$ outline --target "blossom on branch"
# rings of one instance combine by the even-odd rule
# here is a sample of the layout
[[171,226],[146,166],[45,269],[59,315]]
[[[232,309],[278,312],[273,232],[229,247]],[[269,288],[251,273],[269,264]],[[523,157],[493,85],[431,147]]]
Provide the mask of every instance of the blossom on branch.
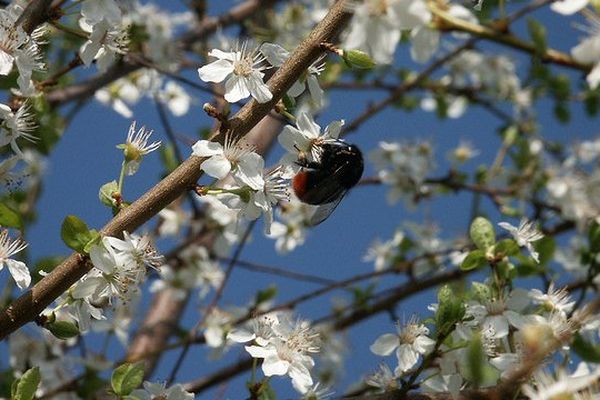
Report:
[[136,131],[136,121],[133,121],[130,126],[127,137],[126,142],[117,146],[118,149],[123,149],[126,165],[126,171],[127,175],[132,175],[136,173],[142,160],[143,156],[148,154],[156,150],[160,147],[161,143],[160,141],[153,142],[148,144],[149,139],[153,132],[152,130],[147,130],[145,126],[143,126]]
[[218,49],[211,50],[207,55],[219,59],[198,69],[198,73],[202,81],[218,83],[224,82],[225,88],[225,100],[231,103],[235,103],[250,96],[254,98],[260,103],[265,103],[271,100],[272,94],[267,86],[263,81],[264,75],[263,71],[269,68],[265,61],[265,57],[260,54],[256,48],[249,48],[248,43],[244,42],[240,48],[230,52],[225,52]]
[[0,269],[1,271],[6,265],[15,282],[20,289],[25,289],[30,285],[31,281],[29,270],[24,262],[11,259],[12,256],[21,251],[27,247],[27,243],[20,239],[11,240],[8,235],[8,230],[0,227]]
[[398,362],[398,365],[394,372],[394,376],[400,376],[412,368],[417,362],[420,355],[428,354],[434,347],[435,341],[427,336],[429,333],[429,329],[419,322],[417,318],[413,317],[407,324],[403,325],[397,324],[397,334],[385,334],[381,336],[370,346],[370,350],[375,354],[382,356],[386,356],[391,354],[395,349]]
[[543,239],[544,235],[535,227],[535,222],[523,218],[520,222],[518,228],[506,222],[500,222],[498,225],[509,232],[520,247],[525,246],[528,250],[534,260],[539,264],[539,255],[531,243]]

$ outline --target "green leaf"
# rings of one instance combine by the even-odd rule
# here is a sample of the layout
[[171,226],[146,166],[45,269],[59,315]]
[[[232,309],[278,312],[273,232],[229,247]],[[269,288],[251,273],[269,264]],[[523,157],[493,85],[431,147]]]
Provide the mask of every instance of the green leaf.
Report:
[[258,291],[256,295],[255,302],[256,305],[259,305],[274,298],[277,294],[278,288],[274,285],[272,285],[267,288],[263,290]]
[[600,225],[596,221],[592,222],[588,231],[588,236],[589,248],[592,253],[596,253],[600,252]]
[[460,266],[460,270],[467,271],[485,266],[487,263],[487,259],[484,250],[473,250],[467,255]]
[[538,251],[539,255],[539,265],[547,265],[553,258],[556,248],[556,243],[554,238],[550,236],[546,236],[539,240],[534,243],[534,248]]
[[58,339],[65,340],[76,336],[80,333],[77,325],[72,322],[66,321],[59,321],[61,320],[49,323],[44,326],[47,329]]
[[446,335],[454,328],[455,324],[461,321],[465,312],[464,304],[462,300],[462,296],[458,296],[449,285],[443,285],[438,292],[438,307],[435,316],[435,325],[437,328],[438,335]]
[[472,221],[470,228],[470,236],[472,240],[478,249],[485,251],[492,247],[495,243],[495,232],[493,227],[491,223],[485,218],[481,217],[477,217]]
[[359,50],[354,49],[352,50],[344,50],[342,56],[344,60],[350,67],[360,69],[370,69],[375,68],[376,64],[367,53]]
[[496,381],[499,377],[499,371],[492,367],[487,360],[483,347],[481,336],[480,334],[475,334],[472,337],[467,348],[466,360],[467,360],[465,375],[472,383],[476,387],[487,386]]
[[61,229],[61,238],[68,247],[80,253],[85,253],[85,247],[91,240],[95,239],[95,235],[89,230],[87,224],[77,217],[73,215],[69,215],[64,219]]
[[558,121],[564,124],[569,122],[570,118],[570,113],[567,102],[557,102],[555,105],[554,110],[554,114]]
[[89,254],[92,247],[95,245],[99,244],[102,237],[100,233],[96,230],[93,229],[89,231],[90,237],[89,241],[85,245],[83,250],[85,254]]
[[81,398],[92,398],[95,393],[100,390],[106,388],[107,382],[103,379],[98,376],[98,372],[90,368],[86,368],[85,372],[82,378],[78,380],[77,391],[77,395]]
[[494,247],[494,255],[499,257],[504,256],[515,256],[520,253],[519,245],[512,239],[504,239],[497,243]]
[[468,377],[475,387],[479,387],[483,382],[483,372],[486,359],[480,334],[474,334],[471,339],[467,349],[467,359]]
[[477,282],[472,282],[471,288],[472,292],[473,299],[481,303],[484,302],[488,302],[491,297],[491,291],[489,286],[483,283]]
[[102,204],[106,205],[108,207],[116,207],[117,205],[115,198],[113,196],[114,193],[118,193],[118,183],[114,180],[101,186],[99,193],[99,198]]
[[21,229],[23,225],[21,217],[18,213],[11,209],[4,203],[0,203],[0,226]]
[[529,34],[532,39],[537,55],[545,54],[547,48],[546,39],[546,30],[543,24],[535,20],[530,18],[527,22]]
[[582,360],[595,363],[600,363],[600,346],[591,343],[586,341],[578,332],[573,339],[572,347]]
[[114,393],[120,396],[127,396],[135,389],[141,385],[144,375],[144,362],[138,362],[133,364],[127,363],[120,366],[114,370],[111,379],[111,385]]
[[32,400],[39,384],[41,380],[41,376],[40,374],[39,367],[34,367],[25,372],[15,385],[14,384],[13,389],[12,400]]
[[600,103],[600,98],[597,91],[587,91],[586,94],[584,101],[585,109],[588,115],[592,117],[596,115],[598,112],[599,107]]
[[516,275],[516,269],[514,265],[512,263],[503,261],[499,262],[496,266],[498,273],[498,274],[502,279],[507,280],[512,280]]

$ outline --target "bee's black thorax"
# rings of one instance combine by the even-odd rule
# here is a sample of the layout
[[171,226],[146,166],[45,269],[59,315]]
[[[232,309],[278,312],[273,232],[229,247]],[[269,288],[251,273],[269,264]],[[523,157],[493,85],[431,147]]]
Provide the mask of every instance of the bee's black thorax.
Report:
[[324,144],[320,164],[320,168],[324,174],[334,174],[337,180],[344,188],[348,189],[357,184],[361,177],[364,169],[364,164],[362,154],[356,145],[349,145],[343,142],[332,144]]

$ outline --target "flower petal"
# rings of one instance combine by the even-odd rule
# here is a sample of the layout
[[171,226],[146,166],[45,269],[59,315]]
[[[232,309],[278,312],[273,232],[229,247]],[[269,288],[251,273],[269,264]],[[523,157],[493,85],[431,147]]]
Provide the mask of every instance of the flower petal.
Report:
[[255,190],[263,190],[265,183],[262,175],[262,171],[264,166],[264,159],[258,154],[253,152],[245,155],[240,158],[237,163],[237,166],[233,173],[234,177],[242,183],[250,187]]
[[206,140],[199,140],[192,146],[192,150],[193,150],[192,154],[202,157],[208,157],[219,154],[223,154],[223,146],[219,143]]
[[397,335],[393,334],[384,334],[377,339],[370,347],[370,349],[373,353],[381,356],[385,356],[390,355],[399,344],[399,339]]
[[201,169],[205,171],[209,175],[218,179],[223,179],[231,170],[231,162],[222,155],[215,155],[205,160],[201,165]]
[[213,82],[217,83],[221,82],[226,79],[229,75],[233,73],[233,67],[232,63],[226,60],[218,60],[213,62],[198,69],[198,72],[200,79],[206,82]]
[[242,78],[237,75],[233,74],[230,78],[225,81],[225,94],[224,99],[230,103],[235,103],[250,96],[250,92],[247,86],[246,79]]
[[244,329],[233,329],[227,334],[227,338],[235,342],[240,343],[245,343],[255,339],[256,335],[253,333]]
[[583,8],[588,4],[589,0],[559,0],[551,3],[550,8],[552,11],[565,15],[571,15],[579,11]]
[[276,67],[281,66],[286,60],[289,57],[290,53],[281,46],[277,44],[269,43],[263,43],[260,48],[260,51],[265,57],[270,64]]
[[255,99],[260,103],[265,103],[271,100],[273,96],[268,87],[263,81],[262,78],[263,74],[257,71],[253,71],[251,75],[247,79],[247,85],[250,92]]
[[31,283],[31,279],[29,271],[25,263],[20,261],[8,259],[5,261],[11,274],[17,285],[20,289],[24,289],[28,287]]
[[297,121],[297,126],[303,136],[309,139],[313,139],[319,137],[320,133],[320,127],[312,118],[309,114],[305,113],[301,113]]
[[272,354],[273,354],[274,349],[271,349],[267,347],[265,347],[250,345],[252,346],[245,346],[245,350],[254,358],[265,358]]
[[288,372],[290,365],[289,361],[281,360],[276,354],[272,354],[265,358],[262,365],[262,369],[266,377],[267,376],[280,375],[284,375]]

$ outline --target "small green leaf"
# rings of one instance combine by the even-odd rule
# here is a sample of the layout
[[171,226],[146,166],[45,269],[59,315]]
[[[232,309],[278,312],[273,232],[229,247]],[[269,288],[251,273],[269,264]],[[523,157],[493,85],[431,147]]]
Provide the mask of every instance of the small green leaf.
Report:
[[89,231],[90,237],[89,241],[85,245],[83,250],[85,254],[89,254],[92,247],[95,245],[99,244],[102,237],[100,233],[97,230],[93,229]]
[[596,253],[600,252],[600,225],[596,221],[592,222],[588,231],[588,236],[589,248],[592,253]]
[[492,247],[495,243],[495,232],[493,227],[491,223],[485,218],[481,217],[476,217],[473,221],[470,227],[470,236],[472,240],[478,249],[485,251]]
[[545,265],[549,263],[553,258],[556,248],[556,243],[553,237],[549,236],[546,236],[539,240],[534,243],[534,248],[538,251],[539,255],[539,265]]
[[445,335],[452,330],[456,323],[460,322],[464,316],[465,310],[464,304],[462,300],[462,296],[458,296],[449,285],[443,285],[438,292],[438,307],[435,316],[435,325],[437,328],[438,335]]
[[489,363],[483,348],[482,338],[480,334],[475,334],[472,337],[467,348],[467,362],[465,374],[475,387],[487,386],[496,381],[499,377],[499,371],[492,367]]
[[487,264],[487,259],[484,250],[473,250],[467,255],[460,266],[460,270],[467,271],[483,267]]
[[598,91],[587,91],[586,94],[584,102],[586,112],[587,112],[588,116],[592,117],[596,115],[598,112],[599,107],[600,103],[600,98],[597,92]]
[[256,305],[259,305],[274,298],[277,294],[277,287],[274,285],[272,285],[267,288],[263,290],[258,291],[256,295],[255,302]]
[[76,336],[80,333],[77,325],[72,322],[62,320],[58,320],[47,324],[44,327],[50,331],[57,339],[65,340]]
[[138,362],[133,364],[127,363],[120,366],[114,370],[111,379],[111,385],[114,393],[120,396],[127,396],[135,389],[141,385],[144,375],[144,362]]
[[494,255],[498,257],[505,256],[515,256],[520,253],[519,245],[512,239],[504,239],[497,243],[494,247]]
[[477,282],[472,282],[472,287],[471,287],[473,299],[481,303],[488,302],[491,296],[491,291],[489,286],[483,283]]
[[352,50],[344,50],[342,57],[344,60],[350,67],[360,69],[371,69],[377,65],[368,54],[364,52],[359,50],[354,49]]
[[586,341],[581,335],[577,333],[574,338],[572,345],[572,347],[577,355],[578,354],[584,361],[595,363],[600,363],[600,346],[591,343]]
[[77,395],[81,398],[93,398],[95,393],[100,390],[106,388],[107,384],[106,380],[105,380],[98,376],[99,372],[93,369],[93,365],[92,367],[87,367],[82,378],[78,379],[77,391]]
[[571,117],[568,105],[568,103],[561,101],[555,104],[554,110],[554,114],[558,121],[564,124],[569,122]]
[[116,207],[117,205],[116,201],[113,194],[118,192],[118,183],[114,180],[101,186],[99,193],[99,198],[102,204],[106,205],[108,207]]
[[529,33],[531,37],[537,54],[540,55],[545,54],[547,48],[546,39],[546,29],[543,24],[533,19],[528,19],[527,24]]
[[512,263],[503,261],[499,262],[496,266],[498,273],[498,274],[502,279],[510,281],[511,280],[516,276],[516,269],[514,265]]
[[467,357],[468,377],[475,387],[479,387],[483,381],[483,374],[485,359],[485,355],[480,334],[474,334],[471,339],[467,349]]
[[12,400],[32,400],[39,384],[41,380],[41,376],[40,374],[39,367],[34,367],[25,372],[22,376],[18,381],[14,387]]
[[92,240],[94,239],[94,235],[89,231],[87,224],[77,217],[73,215],[69,215],[64,219],[61,229],[61,238],[68,247],[80,253],[84,253],[85,246]]
[[11,209],[6,205],[0,202],[0,226],[21,229],[22,227],[22,220],[20,215],[16,212]]

